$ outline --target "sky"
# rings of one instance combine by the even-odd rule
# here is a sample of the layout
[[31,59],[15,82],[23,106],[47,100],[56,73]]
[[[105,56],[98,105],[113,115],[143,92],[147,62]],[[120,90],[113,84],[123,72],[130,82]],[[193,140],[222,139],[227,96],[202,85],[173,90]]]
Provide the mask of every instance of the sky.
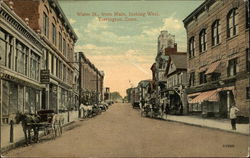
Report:
[[126,96],[126,89],[132,87],[136,87],[139,81],[147,79],[152,79],[152,74],[150,68],[154,62],[157,51],[157,39],[161,30],[166,30],[171,34],[175,35],[175,40],[178,46],[178,51],[186,52],[186,32],[182,20],[186,18],[189,14],[201,4],[204,0],[189,1],[185,0],[171,1],[173,0],[151,1],[96,1],[80,0],[76,1],[64,0],[59,0],[60,5],[78,37],[78,40],[75,46],[75,52],[82,51],[98,69],[104,71],[105,75],[104,84],[105,87],[110,87],[110,91],[118,91],[122,96]]

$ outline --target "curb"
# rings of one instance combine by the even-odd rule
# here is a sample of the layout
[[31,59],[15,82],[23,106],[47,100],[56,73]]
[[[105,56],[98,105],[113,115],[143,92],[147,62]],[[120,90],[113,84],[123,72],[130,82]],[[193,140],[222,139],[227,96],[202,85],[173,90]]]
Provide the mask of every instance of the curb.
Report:
[[232,131],[228,130],[215,127],[211,127],[203,125],[196,124],[185,122],[174,120],[167,119],[163,119],[163,120],[171,122],[175,122],[187,125],[189,125],[203,128],[207,128],[215,130],[218,130],[226,132],[231,133],[242,135],[248,136],[250,135],[246,133],[242,133],[237,131]]

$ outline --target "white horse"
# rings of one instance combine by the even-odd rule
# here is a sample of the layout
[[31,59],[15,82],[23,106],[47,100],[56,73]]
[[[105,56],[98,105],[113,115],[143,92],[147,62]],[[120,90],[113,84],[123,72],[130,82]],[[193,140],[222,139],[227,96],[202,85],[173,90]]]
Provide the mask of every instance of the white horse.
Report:
[[92,110],[92,106],[84,105],[83,106],[84,116],[85,118],[89,116],[90,113],[91,115],[93,108]]

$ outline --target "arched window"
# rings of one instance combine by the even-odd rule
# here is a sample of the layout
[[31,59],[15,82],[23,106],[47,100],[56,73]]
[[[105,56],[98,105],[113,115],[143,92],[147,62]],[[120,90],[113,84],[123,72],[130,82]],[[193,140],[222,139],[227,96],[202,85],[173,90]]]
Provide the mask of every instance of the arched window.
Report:
[[212,25],[212,46],[218,45],[220,43],[221,37],[221,31],[220,20],[216,20]]
[[200,52],[202,52],[206,51],[207,47],[207,38],[206,29],[202,29],[199,35],[199,46]]
[[195,56],[195,44],[194,37],[191,37],[189,41],[189,58],[191,58]]
[[237,8],[233,8],[235,9],[230,10],[227,16],[227,37],[229,38],[234,36],[238,34],[238,10]]

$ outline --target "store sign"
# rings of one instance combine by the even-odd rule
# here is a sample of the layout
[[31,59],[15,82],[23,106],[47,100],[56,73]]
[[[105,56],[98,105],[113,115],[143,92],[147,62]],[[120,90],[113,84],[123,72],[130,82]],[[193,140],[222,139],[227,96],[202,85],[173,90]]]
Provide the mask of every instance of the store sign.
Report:
[[40,82],[43,84],[48,84],[50,81],[50,74],[49,70],[41,70],[40,73]]

